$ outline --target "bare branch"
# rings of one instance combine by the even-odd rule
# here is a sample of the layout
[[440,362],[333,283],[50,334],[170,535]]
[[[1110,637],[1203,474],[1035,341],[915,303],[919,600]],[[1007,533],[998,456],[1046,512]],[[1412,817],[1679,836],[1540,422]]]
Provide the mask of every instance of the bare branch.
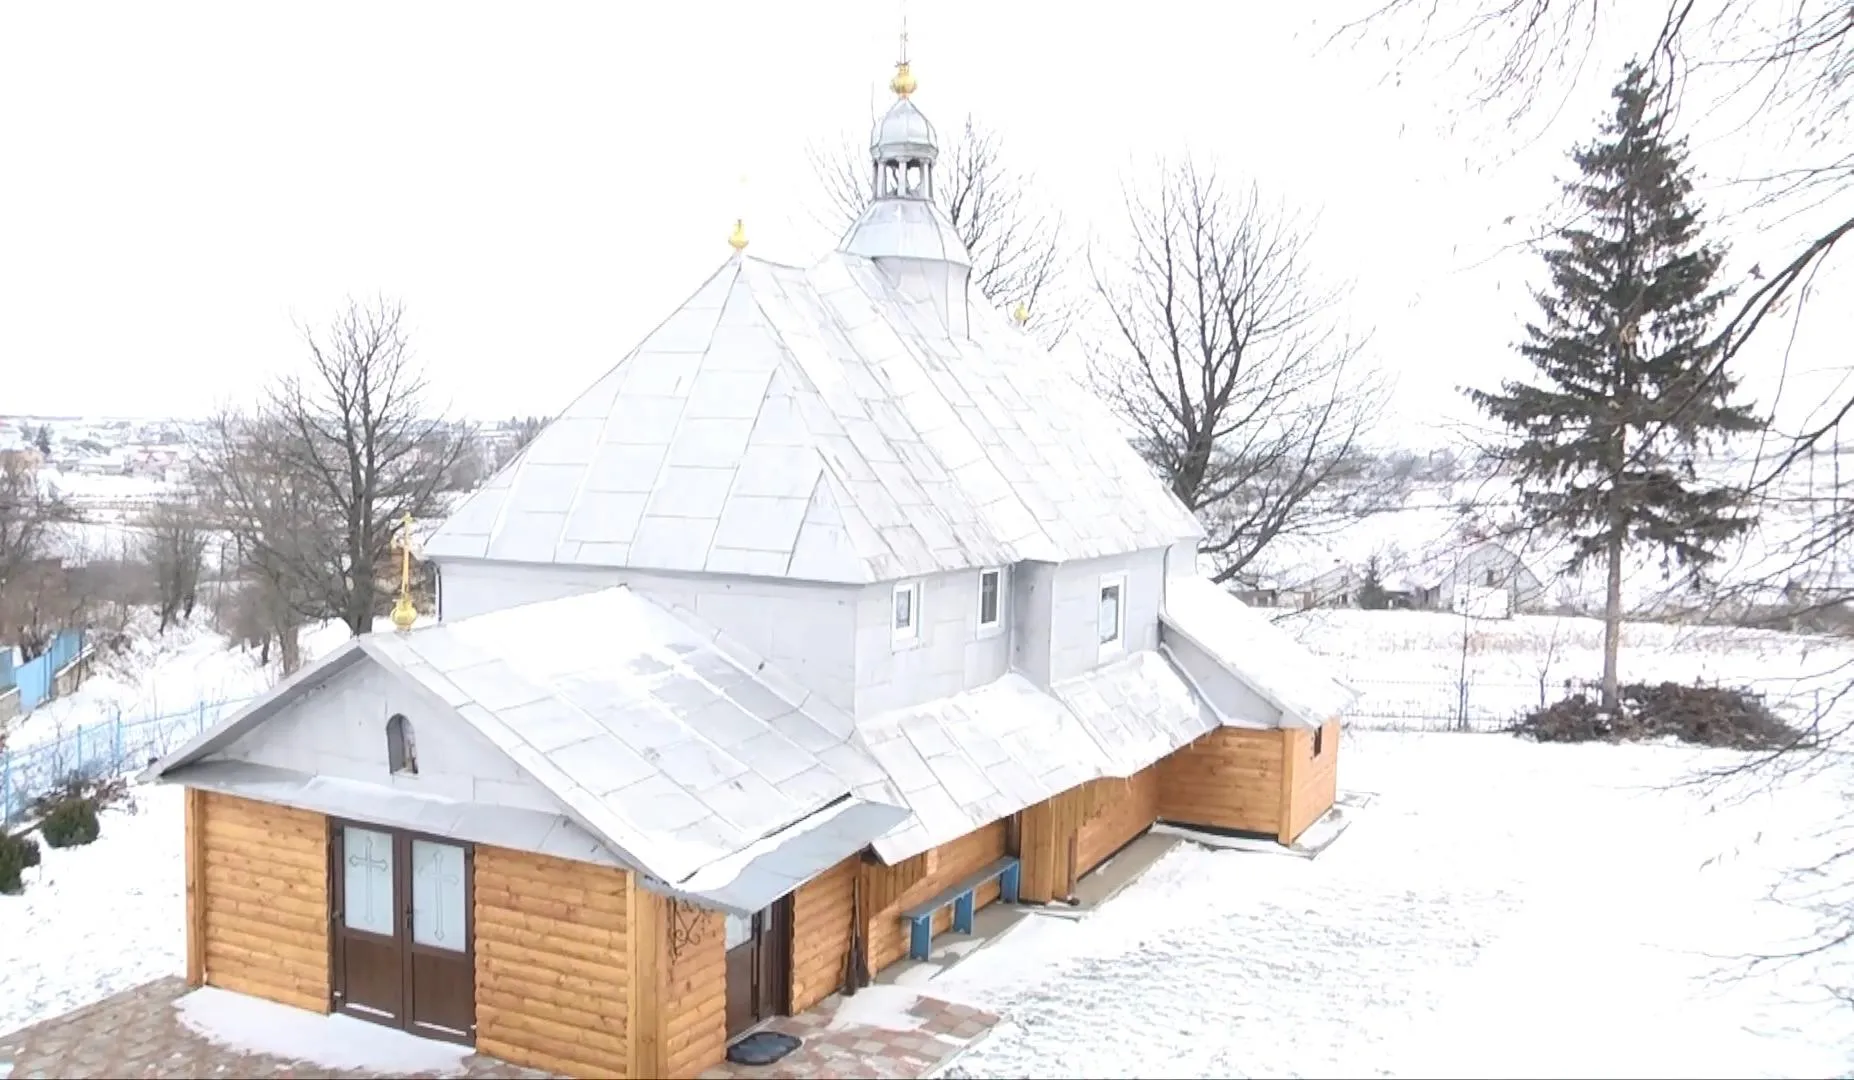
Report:
[[1132,442],[1203,522],[1208,534],[1201,548],[1217,562],[1219,581],[1236,577],[1279,537],[1319,532],[1367,511],[1372,494],[1357,483],[1371,465],[1362,441],[1383,400],[1385,384],[1359,357],[1362,343],[1346,335],[1338,318],[1339,292],[1315,286],[1309,264],[1306,227],[1282,209],[1264,205],[1256,189],[1228,195],[1214,174],[1188,163],[1162,169],[1145,194],[1127,194],[1127,253],[1107,266],[1090,256],[1094,283],[1116,331],[1091,350],[1091,373],[1099,390],[1127,421]]

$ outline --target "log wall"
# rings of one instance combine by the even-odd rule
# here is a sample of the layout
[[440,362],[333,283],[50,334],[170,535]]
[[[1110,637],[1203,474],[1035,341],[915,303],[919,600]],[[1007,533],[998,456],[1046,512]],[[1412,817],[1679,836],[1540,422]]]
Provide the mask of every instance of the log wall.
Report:
[[1204,735],[1160,762],[1159,816],[1171,822],[1267,835],[1278,835],[1283,825],[1285,765],[1284,750],[1286,733],[1280,730],[1252,730],[1224,727]]
[[[867,941],[868,962],[873,973],[907,956],[909,934],[899,912],[928,899],[1006,853],[1008,824],[1000,820],[892,867],[868,866],[869,881],[865,893],[870,914]],[[978,889],[974,906],[981,908],[997,900],[1001,890],[995,881]],[[951,928],[951,904],[935,915],[934,930],[937,935]]]
[[516,1064],[576,1077],[622,1077],[630,1074],[629,1009],[633,1000],[628,932],[633,885],[626,871],[480,845],[474,859],[477,1050]]
[[323,815],[211,792],[189,790],[186,797],[189,939],[189,975],[206,984],[317,1012],[329,1012],[330,982],[328,825]]
[[638,1076],[692,1077],[724,1060],[726,1045],[726,989],[725,916],[721,913],[652,895],[663,915],[666,982],[661,1009],[663,1034],[662,1069],[656,1072],[637,1072]]
[[[908,930],[899,913],[928,899],[1008,852],[1010,822],[1001,820],[892,866],[879,865],[853,855],[799,889],[793,896],[793,958],[790,990],[792,1011],[804,1011],[840,989],[847,971],[855,890],[861,894],[867,972],[870,976],[907,956]],[[997,901],[1002,890],[995,880],[977,889],[974,907],[981,908]],[[951,929],[951,904],[935,914],[935,934]]]
[[805,1011],[839,990],[845,980],[853,925],[853,894],[864,863],[858,856],[850,857],[801,887],[793,894],[793,956],[790,993],[791,1008],[794,1013]]

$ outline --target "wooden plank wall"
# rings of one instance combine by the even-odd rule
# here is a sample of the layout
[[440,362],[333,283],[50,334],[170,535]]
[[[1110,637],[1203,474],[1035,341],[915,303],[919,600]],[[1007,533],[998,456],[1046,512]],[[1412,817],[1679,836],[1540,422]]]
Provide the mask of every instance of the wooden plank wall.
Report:
[[630,1048],[627,1037],[631,982],[627,937],[631,882],[626,871],[480,845],[474,859],[477,1050],[519,1065],[577,1077],[620,1077],[628,1075]]
[[1286,732],[1285,754],[1289,763],[1285,812],[1279,840],[1285,844],[1291,843],[1335,803],[1340,736],[1340,727],[1337,721],[1329,721],[1321,731],[1321,752],[1315,757],[1313,731],[1297,730]]
[[188,805],[198,850],[189,852],[190,868],[198,874],[192,911],[202,980],[206,984],[326,1014],[330,1001],[330,961],[328,883],[330,862],[326,818],[316,813],[214,793],[189,791]]
[[673,1077],[693,1076],[724,1060],[726,1047],[726,987],[725,916],[721,913],[655,896],[663,911],[663,926],[668,938],[665,951],[667,983],[661,1008],[663,1031],[662,1072],[645,1074]]
[[1087,785],[1083,784],[1023,810],[1019,816],[1020,900],[1030,903],[1046,903],[1065,898],[1074,879],[1080,876],[1080,866],[1071,866],[1071,855],[1079,850],[1077,838],[1088,808]]
[[1281,832],[1284,806],[1284,732],[1275,729],[1262,731],[1224,727],[1205,735],[1160,761],[1159,818],[1180,823],[1271,835]]
[[1159,793],[1159,768],[1153,765],[1126,779],[1112,778],[1098,779],[1089,783],[1089,815],[1080,827],[1077,845],[1078,875],[1088,873],[1153,824],[1158,815]]
[[793,957],[790,994],[792,1012],[803,1012],[840,989],[845,977],[852,932],[854,888],[863,866],[860,856],[852,856],[801,887],[793,895]]

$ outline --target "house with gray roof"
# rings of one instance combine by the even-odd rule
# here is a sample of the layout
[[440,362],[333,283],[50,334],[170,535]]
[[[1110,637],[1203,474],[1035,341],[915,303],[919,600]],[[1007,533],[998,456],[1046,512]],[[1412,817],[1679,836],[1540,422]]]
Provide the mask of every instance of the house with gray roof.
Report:
[[344,1012],[567,1075],[694,1076],[765,1018],[803,1010],[970,925],[974,910],[990,902],[1049,903],[1159,819],[1290,843],[1334,803],[1339,716],[1352,697],[1305,649],[1196,571],[1197,521],[1120,438],[1106,409],[976,290],[961,238],[933,196],[939,142],[904,61],[870,143],[873,200],[834,250],[806,267],[756,259],[737,228],[732,256],[424,541],[422,557],[438,567],[439,612],[423,626],[357,639],[152,766],[148,776],[188,787],[189,978],[309,1008]]

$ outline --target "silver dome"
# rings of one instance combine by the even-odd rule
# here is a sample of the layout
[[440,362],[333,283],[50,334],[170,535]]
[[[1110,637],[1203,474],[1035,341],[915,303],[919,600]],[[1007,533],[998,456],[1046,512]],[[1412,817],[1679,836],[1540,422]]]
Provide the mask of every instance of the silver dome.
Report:
[[922,161],[931,163],[937,159],[937,136],[933,126],[910,98],[898,98],[876,125],[871,134],[871,156],[878,161]]

